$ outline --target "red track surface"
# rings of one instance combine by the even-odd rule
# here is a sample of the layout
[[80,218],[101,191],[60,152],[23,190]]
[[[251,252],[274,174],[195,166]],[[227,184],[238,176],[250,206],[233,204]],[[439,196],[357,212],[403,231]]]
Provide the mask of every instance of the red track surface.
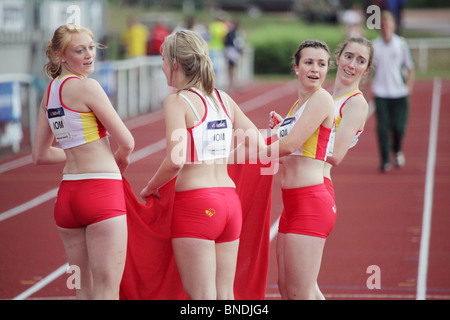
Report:
[[[409,125],[404,147],[406,158],[406,166],[399,170],[394,168],[391,172],[383,174],[378,171],[378,158],[374,116],[368,120],[365,131],[356,148],[349,153],[343,163],[333,171],[333,175],[338,209],[338,218],[334,231],[327,241],[319,281],[320,286],[327,299],[415,299],[418,273],[418,265],[421,235],[432,94],[433,83],[421,81],[416,83],[412,99]],[[53,210],[54,196],[50,199],[19,214],[0,222],[0,299],[12,299],[38,283],[66,262],[64,251],[53,221]],[[450,217],[447,210],[450,206],[449,190],[450,186],[450,81],[444,81],[442,88],[436,168],[434,179],[433,207],[427,288],[427,299],[450,299],[450,241],[448,233],[450,229]],[[58,187],[61,174],[62,166],[36,166],[30,163],[0,173],[0,220],[5,212]],[[284,115],[296,99],[295,83],[255,83],[245,87],[242,91],[233,95],[235,99],[259,128],[266,128],[269,111],[276,110]],[[126,121],[136,140],[136,152],[164,138],[164,125],[161,111]],[[137,194],[156,169],[165,153],[163,149],[131,164],[125,175]],[[68,274],[64,274],[27,298],[72,298],[75,294],[65,286]],[[276,238],[272,241],[267,294],[267,299],[279,299],[275,253]],[[272,222],[276,221],[282,210],[279,177],[275,176],[273,189]],[[380,268],[381,289],[369,290],[366,285],[368,277],[367,268],[373,264]],[[0,169],[5,169],[5,164],[28,155],[23,154],[0,163]],[[368,90],[365,97],[370,98]]]

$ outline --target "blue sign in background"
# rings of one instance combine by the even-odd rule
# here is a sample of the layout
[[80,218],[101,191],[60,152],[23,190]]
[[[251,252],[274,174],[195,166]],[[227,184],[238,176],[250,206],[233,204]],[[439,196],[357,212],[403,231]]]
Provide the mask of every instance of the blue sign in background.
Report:
[[0,83],[0,122],[15,121],[20,120],[21,115],[20,94],[20,84],[16,82],[7,82],[5,83]]

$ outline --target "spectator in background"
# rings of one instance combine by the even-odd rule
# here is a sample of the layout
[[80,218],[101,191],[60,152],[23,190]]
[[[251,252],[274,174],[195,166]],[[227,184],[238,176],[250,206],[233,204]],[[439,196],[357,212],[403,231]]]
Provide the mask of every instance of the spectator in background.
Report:
[[222,12],[221,14],[218,14],[214,21],[210,23],[209,28],[210,39],[209,40],[209,48],[213,50],[222,51],[224,50],[224,41],[229,29],[225,21],[225,16]]
[[[412,92],[414,81],[414,65],[409,48],[405,40],[394,33],[396,28],[395,19],[391,12],[387,11],[382,11],[381,18],[381,35],[373,41],[374,51],[375,75],[372,85],[372,89],[375,101],[376,108],[377,130],[380,154],[380,170],[383,172],[389,171],[391,167],[390,162],[390,154],[391,148],[394,153],[396,167],[402,167],[405,163],[405,158],[402,149],[402,145],[408,117],[409,107],[409,96]],[[390,135],[392,138],[392,148],[391,143]]]
[[141,56],[145,56],[147,52],[147,40],[149,35],[148,28],[142,24],[140,24],[135,16],[131,16],[128,20],[128,28],[124,33],[122,37],[122,44],[124,52],[126,58],[132,58]]
[[396,24],[396,28],[395,32],[398,34],[402,33],[401,32],[402,24],[402,11],[404,6],[406,2],[406,0],[385,0],[387,5],[387,7],[389,10],[393,15],[395,19]]
[[209,54],[211,59],[213,63],[214,69],[216,76],[220,77],[220,74],[223,69],[223,62],[224,46],[225,38],[228,32],[228,27],[225,21],[225,13],[219,13],[214,20],[209,26]]
[[225,57],[227,61],[228,66],[228,70],[229,90],[234,90],[234,75],[235,67],[237,63],[240,56],[242,55],[245,43],[243,32],[239,29],[240,23],[239,21],[235,21],[232,26],[230,31],[226,35],[224,43],[225,47]]
[[194,31],[200,34],[205,41],[208,41],[209,39],[209,34],[208,30],[203,24],[196,22],[194,17],[191,17],[187,19],[186,25],[186,29]]
[[160,48],[165,39],[171,32],[165,25],[163,22],[157,22],[157,24],[152,28],[149,41],[148,43],[147,52],[148,55],[160,55]]
[[360,8],[358,4],[353,4],[351,7],[344,11],[344,13],[342,17],[342,21],[345,26],[345,34],[347,40],[353,37],[360,37],[364,35],[362,24],[363,20],[363,16]]
[[206,26],[201,23],[198,23],[195,18],[195,17],[191,16],[187,16],[185,21],[179,25],[178,25],[174,28],[173,33],[175,33],[181,30],[189,30],[194,31],[201,35],[204,40],[208,42],[209,40],[209,33],[208,28],[204,27]]

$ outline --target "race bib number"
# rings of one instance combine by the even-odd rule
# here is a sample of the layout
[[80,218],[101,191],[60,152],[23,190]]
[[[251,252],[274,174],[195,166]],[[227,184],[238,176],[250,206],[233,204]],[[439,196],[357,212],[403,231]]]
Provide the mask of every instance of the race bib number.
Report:
[[51,129],[54,134],[57,142],[64,141],[72,139],[72,137],[66,121],[65,116],[64,107],[49,109],[47,111],[47,115]]
[[278,130],[278,137],[279,139],[283,138],[288,135],[290,130],[289,130],[291,126],[289,125],[296,119],[293,117],[288,118],[284,119]]
[[225,119],[223,120],[219,120],[208,122],[207,126],[208,148],[208,152],[212,155],[226,155],[227,145],[227,139],[226,135],[227,127],[227,123]]

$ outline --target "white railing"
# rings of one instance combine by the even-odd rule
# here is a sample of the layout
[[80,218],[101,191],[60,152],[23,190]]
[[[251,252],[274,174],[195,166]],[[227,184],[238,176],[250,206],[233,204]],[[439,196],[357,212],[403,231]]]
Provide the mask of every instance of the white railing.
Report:
[[165,77],[161,69],[162,59],[158,56],[146,56],[133,59],[101,62],[97,63],[97,70],[93,76],[98,80],[107,93],[120,116],[124,119],[132,117],[161,107],[162,102],[169,93],[171,89],[167,86]]
[[[412,51],[413,50],[418,50],[418,61],[417,61],[419,72],[426,72],[428,69],[429,54],[429,50],[435,49],[439,49],[450,50],[450,43],[450,38],[416,38],[406,39]],[[450,51],[448,55],[450,58]]]
[[[93,75],[102,85],[122,118],[128,118],[157,109],[162,107],[162,103],[165,98],[171,91],[167,84],[165,76],[161,70],[162,62],[161,56],[145,56],[126,60],[110,61],[97,63],[97,72]],[[244,85],[252,81],[254,72],[253,67],[254,62],[253,51],[252,47],[246,47],[235,70],[236,84],[240,86]],[[228,83],[228,78],[227,65],[223,55],[215,56],[214,60],[216,75],[216,87],[221,89],[227,87]]]

